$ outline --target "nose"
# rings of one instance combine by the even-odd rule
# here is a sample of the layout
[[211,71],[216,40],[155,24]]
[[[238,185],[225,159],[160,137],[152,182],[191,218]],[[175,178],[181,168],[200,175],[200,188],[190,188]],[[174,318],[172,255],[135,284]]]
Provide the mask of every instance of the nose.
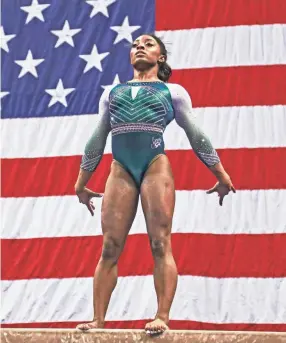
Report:
[[141,43],[140,42],[137,46],[137,50],[142,50],[143,49],[144,51],[145,48],[143,44]]

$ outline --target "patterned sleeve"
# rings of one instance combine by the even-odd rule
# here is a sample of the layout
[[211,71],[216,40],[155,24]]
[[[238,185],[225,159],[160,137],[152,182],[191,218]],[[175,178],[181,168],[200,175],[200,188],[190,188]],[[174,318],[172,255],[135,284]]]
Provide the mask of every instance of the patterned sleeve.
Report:
[[106,143],[107,138],[110,131],[109,106],[109,95],[110,89],[107,87],[101,96],[99,103],[98,121],[92,135],[87,142],[85,147],[80,166],[81,169],[91,172],[94,172],[98,165],[101,160],[104,150]]
[[210,140],[198,126],[194,122],[194,118],[191,99],[187,91],[181,86],[177,84],[170,84],[169,87],[171,93],[176,122],[185,132],[187,136],[192,148],[199,159],[208,167],[210,167],[220,162],[219,156],[214,148],[211,143]]

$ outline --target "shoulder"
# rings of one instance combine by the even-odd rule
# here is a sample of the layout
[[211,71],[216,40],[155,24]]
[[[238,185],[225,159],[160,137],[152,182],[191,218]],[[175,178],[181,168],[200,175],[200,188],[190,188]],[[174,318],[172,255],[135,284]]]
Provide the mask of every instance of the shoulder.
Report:
[[101,95],[99,101],[99,113],[103,113],[101,114],[107,113],[109,112],[110,96],[110,94],[112,90],[114,87],[114,85],[109,85],[111,86],[106,86],[105,85],[104,90]]
[[170,92],[173,104],[176,107],[182,107],[180,106],[188,107],[192,107],[192,102],[191,97],[187,90],[181,85],[176,83],[166,83],[166,85],[168,88]]
[[101,99],[104,100],[108,100],[110,94],[112,90],[115,86],[116,85],[111,85],[107,86],[104,86],[104,90],[102,94],[101,95]]
[[191,101],[191,99],[190,95],[186,89],[181,85],[176,83],[166,83],[166,87],[167,86],[169,90],[173,101],[177,102],[178,101]]
[[108,105],[110,100],[110,95],[111,95],[113,90],[119,86],[121,85],[119,84],[114,84],[116,85],[112,85],[104,86],[104,90],[101,95],[100,98],[100,103],[103,104]]

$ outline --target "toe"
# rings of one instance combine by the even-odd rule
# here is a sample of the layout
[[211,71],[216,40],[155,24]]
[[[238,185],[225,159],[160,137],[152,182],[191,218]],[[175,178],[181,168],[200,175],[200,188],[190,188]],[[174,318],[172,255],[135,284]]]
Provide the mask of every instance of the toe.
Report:
[[145,329],[146,333],[146,334],[151,335],[151,330],[148,328]]
[[151,335],[156,335],[161,333],[160,327],[156,325],[157,326],[152,327],[150,331],[151,331]]
[[151,335],[158,335],[163,333],[167,328],[167,326],[163,323],[157,322],[154,322],[146,324],[145,329],[146,334]]
[[90,327],[88,323],[83,323],[85,324],[81,324],[76,327],[79,329],[85,331],[90,329]]

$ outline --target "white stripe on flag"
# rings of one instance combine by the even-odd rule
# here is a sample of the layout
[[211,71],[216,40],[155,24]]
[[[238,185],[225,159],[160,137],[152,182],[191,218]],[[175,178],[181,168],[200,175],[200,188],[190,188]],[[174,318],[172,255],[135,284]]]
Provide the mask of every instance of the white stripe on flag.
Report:
[[[88,139],[92,133],[99,117],[95,115],[86,115],[44,118],[18,119],[2,120],[2,141],[3,145],[1,150],[2,158],[22,158],[81,155]],[[286,147],[285,129],[286,125],[286,106],[279,106],[227,107],[201,108],[194,109],[195,121],[209,137],[216,148],[235,148],[246,147],[250,148],[263,147]],[[191,149],[190,144],[183,130],[173,121],[167,128],[164,135],[165,145],[166,150]],[[111,153],[111,135],[109,135],[104,153]]]
[[[205,277],[179,276],[177,291],[171,311],[170,319],[177,320],[187,320],[216,323],[286,323],[286,278],[223,278],[219,279]],[[11,281],[2,281],[2,323],[52,322],[61,321],[80,321],[92,319],[92,278],[71,278],[67,279],[42,279]],[[133,320],[148,319],[154,317],[157,303],[152,276],[137,276],[133,277],[119,277],[118,283],[112,296],[106,320]],[[133,295],[135,289],[137,297]]]
[[[265,234],[282,233],[286,231],[285,213],[286,203],[286,190],[268,190],[238,191],[235,195],[229,194],[221,208],[218,204],[218,199],[216,195],[208,195],[203,191],[176,191],[176,202],[172,229],[172,233],[201,233],[224,234]],[[95,214],[93,218],[84,205],[80,205],[76,196],[52,196],[51,197],[27,198],[7,198],[1,199],[2,204],[2,238],[10,239],[17,238],[32,238],[101,235],[101,200],[94,198]],[[137,213],[131,229],[130,234],[146,233],[146,225],[140,201],[139,203]]]
[[198,29],[180,30],[157,31],[157,34],[166,44],[168,52],[168,61],[173,69],[206,68],[210,67],[260,65],[265,65],[286,64],[286,24],[275,24],[273,25],[266,25],[236,26]]

